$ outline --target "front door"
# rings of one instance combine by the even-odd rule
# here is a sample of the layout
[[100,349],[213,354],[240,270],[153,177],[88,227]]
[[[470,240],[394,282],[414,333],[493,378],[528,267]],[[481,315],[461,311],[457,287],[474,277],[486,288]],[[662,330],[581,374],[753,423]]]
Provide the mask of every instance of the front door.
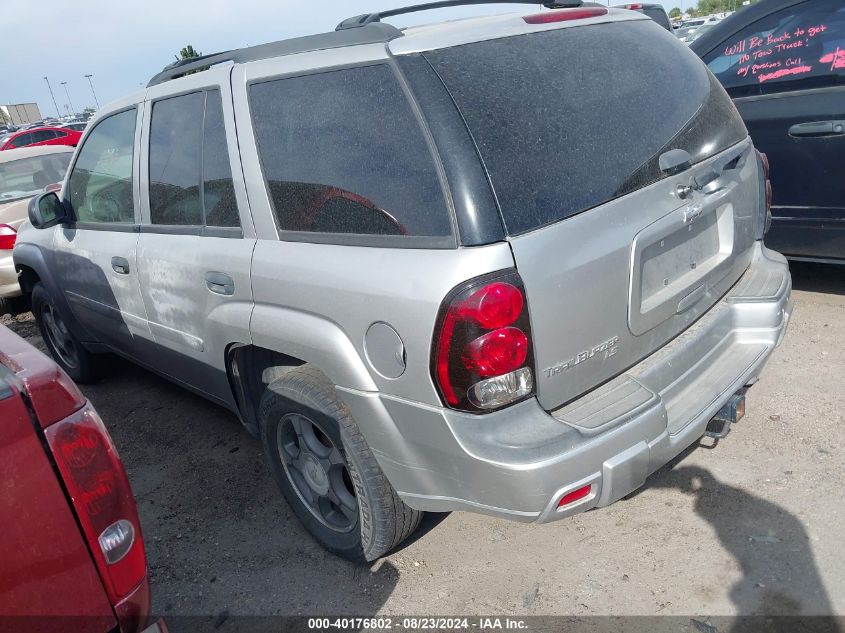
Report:
[[151,337],[141,296],[136,259],[138,237],[135,174],[138,161],[134,151],[140,119],[138,108],[133,107],[101,120],[94,128],[81,149],[73,166],[64,194],[66,203],[72,209],[74,222],[56,228],[54,234],[55,272],[75,317],[91,336],[93,342],[100,342],[123,354],[142,361],[149,349]]
[[180,382],[229,405],[234,404],[226,373],[225,356],[231,344],[249,343],[249,322],[253,307],[249,268],[256,239],[248,215],[242,216],[247,207],[237,154],[229,149],[236,147],[228,78],[229,68],[200,75],[194,83],[207,82],[188,94],[157,99],[154,88],[150,93],[146,155],[142,166],[143,181],[149,183],[142,194],[144,217],[138,248],[138,267],[144,305],[159,352],[155,368]]
[[766,154],[770,162],[773,191],[773,227],[766,239],[767,245],[788,255],[819,259],[845,258],[845,175],[841,160],[845,153],[845,6],[840,0],[811,0],[774,12],[732,35],[703,58],[727,89],[745,121],[757,149]]

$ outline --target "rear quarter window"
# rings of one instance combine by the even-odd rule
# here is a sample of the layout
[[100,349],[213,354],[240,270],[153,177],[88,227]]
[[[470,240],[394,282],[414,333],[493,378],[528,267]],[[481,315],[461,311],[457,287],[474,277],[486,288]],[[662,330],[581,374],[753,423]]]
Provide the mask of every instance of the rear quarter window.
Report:
[[696,163],[747,137],[747,132],[731,101],[697,56],[650,19],[553,30],[454,47],[423,53],[451,93],[474,138],[490,176],[508,233],[518,234],[570,217],[663,178],[656,161],[661,153],[672,148],[687,149]]
[[388,65],[376,65],[254,83],[249,90],[254,129],[266,185],[280,230],[297,233],[359,235],[399,238],[446,238],[454,244],[451,217],[431,149],[393,70]]

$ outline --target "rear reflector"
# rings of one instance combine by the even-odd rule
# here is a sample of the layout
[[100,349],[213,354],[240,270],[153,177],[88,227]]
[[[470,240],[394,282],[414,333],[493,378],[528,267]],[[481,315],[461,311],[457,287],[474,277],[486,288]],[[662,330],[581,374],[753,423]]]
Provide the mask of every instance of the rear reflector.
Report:
[[582,9],[563,9],[525,16],[523,18],[526,23],[534,25],[560,22],[574,20],[585,19],[605,15],[609,12],[604,8],[586,8]]
[[12,250],[16,242],[17,232],[11,226],[4,224],[0,224],[0,250]]
[[569,493],[563,496],[558,505],[558,509],[585,498],[590,494],[592,485],[588,484]]

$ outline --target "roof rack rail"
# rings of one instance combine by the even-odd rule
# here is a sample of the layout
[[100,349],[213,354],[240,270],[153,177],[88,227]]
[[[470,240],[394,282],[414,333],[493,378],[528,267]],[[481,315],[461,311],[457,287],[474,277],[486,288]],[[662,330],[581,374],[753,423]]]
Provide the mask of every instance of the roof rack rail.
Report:
[[205,70],[211,66],[227,62],[240,63],[340,47],[388,42],[403,35],[399,29],[387,24],[373,23],[364,29],[324,33],[285,40],[182,60],[170,64],[152,78],[146,86],[150,87],[183,76],[193,71]]
[[336,31],[360,28],[380,21],[384,18],[411,13],[436,9],[460,6],[496,4],[521,4],[542,5],[549,9],[574,8],[582,6],[582,0],[443,0],[439,1],[366,14],[346,19],[336,27]]

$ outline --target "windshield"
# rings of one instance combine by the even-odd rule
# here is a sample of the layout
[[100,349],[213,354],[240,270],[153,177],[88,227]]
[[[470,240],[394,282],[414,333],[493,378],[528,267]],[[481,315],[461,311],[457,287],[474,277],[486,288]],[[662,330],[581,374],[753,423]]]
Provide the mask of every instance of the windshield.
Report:
[[49,185],[62,182],[73,152],[64,152],[14,160],[0,164],[0,203],[33,196],[44,190]]

